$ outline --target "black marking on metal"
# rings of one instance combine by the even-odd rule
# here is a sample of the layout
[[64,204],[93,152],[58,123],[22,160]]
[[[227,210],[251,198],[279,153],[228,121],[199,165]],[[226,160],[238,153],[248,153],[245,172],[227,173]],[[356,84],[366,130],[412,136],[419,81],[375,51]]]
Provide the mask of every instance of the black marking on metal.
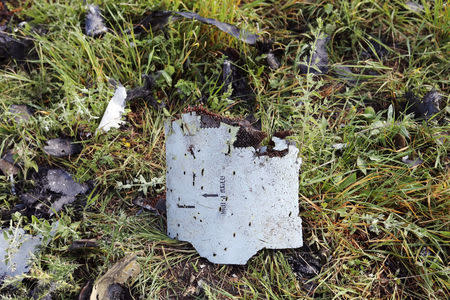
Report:
[[204,193],[206,194],[201,195],[206,198],[207,197],[217,197],[220,195],[216,194],[210,194]]
[[180,208],[195,208],[195,206],[193,205],[183,205],[177,204],[177,207]]

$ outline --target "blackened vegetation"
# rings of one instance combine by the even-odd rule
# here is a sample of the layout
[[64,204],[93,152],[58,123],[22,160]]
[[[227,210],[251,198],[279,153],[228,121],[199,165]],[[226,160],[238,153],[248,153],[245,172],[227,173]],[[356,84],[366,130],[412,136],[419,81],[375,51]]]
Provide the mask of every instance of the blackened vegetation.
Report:
[[84,239],[80,239],[82,240],[77,240],[72,242],[72,243],[69,247],[68,251],[73,252],[85,252],[99,248],[98,242],[94,240]]
[[108,299],[113,300],[130,300],[134,299],[131,295],[129,288],[121,284],[117,283],[114,283],[108,286],[107,296],[108,294]]
[[93,286],[93,281],[91,280],[87,282],[83,288],[82,288],[78,297],[78,300],[89,300],[92,292]]
[[408,92],[404,95],[407,101],[407,113],[414,113],[415,118],[428,120],[434,116],[434,115],[438,114],[440,110],[440,106],[441,96],[436,90],[432,90],[425,95],[421,100],[411,91]]

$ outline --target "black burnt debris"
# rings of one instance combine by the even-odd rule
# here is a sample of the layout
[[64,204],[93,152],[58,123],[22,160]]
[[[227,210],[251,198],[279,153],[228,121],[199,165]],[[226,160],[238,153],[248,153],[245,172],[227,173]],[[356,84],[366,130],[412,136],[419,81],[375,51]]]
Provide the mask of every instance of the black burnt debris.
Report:
[[312,46],[312,54],[307,56],[305,59],[306,63],[302,62],[298,64],[301,74],[305,74],[309,73],[318,75],[327,73],[329,69],[329,60],[327,51],[326,47],[330,37],[323,37],[317,39]]
[[[127,91],[127,95],[125,101],[127,102],[131,101],[135,99],[141,99],[149,103],[153,108],[157,109],[166,105],[163,102],[159,103],[153,96],[154,91],[155,87],[155,80],[154,75],[143,74],[142,77],[144,81],[144,85],[142,87],[138,87],[128,90]],[[159,76],[158,72],[155,76]]]
[[136,25],[135,25],[133,29],[135,34],[144,32],[150,30],[154,32],[161,30],[168,24],[170,16],[171,18],[173,14],[171,11],[151,11],[150,14],[143,19]]
[[14,207],[10,212],[2,212],[2,218],[8,217],[12,213],[19,211],[24,215],[29,216],[33,215],[39,218],[41,217],[48,218],[62,210],[64,206],[74,203],[80,195],[85,195],[90,190],[90,186],[87,184],[83,184],[75,182],[71,174],[62,169],[54,168],[45,168],[41,167],[39,171],[31,176],[35,184],[33,189],[24,190],[19,193],[19,199],[22,201]]
[[290,266],[292,271],[295,275],[298,281],[303,283],[303,288],[308,291],[311,292],[317,287],[318,283],[312,279],[320,273],[323,266],[323,258],[311,251],[303,251],[308,247],[304,247],[299,251],[294,252],[287,256],[287,261]]
[[381,43],[373,39],[367,41],[367,47],[366,49],[362,51],[361,55],[363,59],[374,59],[379,60],[377,59],[383,60],[389,52],[388,51]]
[[44,148],[44,152],[49,155],[51,156],[58,157],[64,157],[72,155],[78,154],[82,151],[82,147],[80,144],[76,143],[73,142],[72,139],[66,138],[54,138],[56,139],[51,139],[46,142],[47,144]]
[[72,242],[68,249],[69,252],[85,252],[98,249],[99,247],[99,245],[97,241],[96,240],[84,239],[80,239],[82,240],[77,240]]
[[165,195],[161,195],[161,196],[150,199],[140,196],[133,200],[133,204],[141,208],[151,212],[157,215],[165,215],[166,213],[166,200]]
[[33,43],[30,39],[22,37],[16,37],[9,33],[0,30],[0,65],[5,64],[9,61],[12,60],[22,61],[26,59],[29,55],[33,47]]
[[441,94],[435,90],[432,90],[425,95],[422,99],[419,99],[411,90],[405,94],[407,110],[407,113],[413,113],[416,119],[421,119],[430,120],[434,116],[440,112],[440,108]]
[[195,20],[202,22],[202,23],[212,25],[216,27],[220,30],[248,44],[252,45],[256,44],[259,36],[255,34],[252,34],[233,25],[210,18],[205,18],[195,13],[191,12],[165,11],[152,11],[150,15],[146,17],[134,27],[134,32],[141,32],[145,30],[154,30],[162,29],[170,20],[174,21],[180,19],[180,17],[188,19]]
[[252,108],[256,98],[253,90],[250,86],[248,81],[246,72],[239,66],[240,56],[238,52],[234,49],[228,47],[223,53],[225,57],[222,68],[222,81],[221,92],[223,93],[227,91],[230,86],[232,89],[231,100],[235,100],[239,99],[243,101]]
[[267,134],[261,131],[252,128],[250,124],[242,124],[239,129],[237,133],[235,143],[234,141],[233,146],[237,148],[242,147],[251,147],[258,148],[261,142],[266,138]]

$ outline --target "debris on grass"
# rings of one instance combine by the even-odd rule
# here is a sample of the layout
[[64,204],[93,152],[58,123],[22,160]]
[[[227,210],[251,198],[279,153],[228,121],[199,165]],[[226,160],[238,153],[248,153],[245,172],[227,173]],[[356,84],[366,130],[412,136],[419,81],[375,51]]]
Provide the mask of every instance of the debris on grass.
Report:
[[78,300],[89,300],[92,292],[93,285],[93,281],[91,280],[89,280],[84,286],[81,290],[79,296],[78,295]]
[[9,108],[9,112],[14,115],[14,118],[15,122],[19,123],[21,122],[25,122],[25,123],[29,121],[33,114],[33,111],[26,105],[11,105]]
[[5,229],[0,231],[0,285],[6,278],[26,273],[29,271],[29,261],[40,245],[42,241],[41,237],[28,234],[21,228],[13,228],[9,230]]
[[0,160],[0,171],[2,171],[4,175],[8,177],[11,185],[11,194],[15,195],[16,194],[15,181],[14,176],[18,174],[19,173],[19,169],[17,165],[15,164],[14,157],[13,158],[14,153],[13,150],[8,150]]
[[172,16],[173,22],[181,17],[199,21],[205,24],[213,25],[222,31],[248,44],[252,45],[256,44],[259,37],[258,35],[249,33],[248,31],[240,29],[237,27],[228,23],[218,21],[218,20],[210,18],[205,18],[195,13],[191,12],[165,11],[153,11],[150,15],[145,18],[134,27],[135,32],[144,29],[148,30],[150,29],[155,30],[163,28],[169,21]]
[[412,168],[416,167],[420,165],[424,162],[423,160],[419,158],[414,160],[409,159],[409,156],[407,155],[403,157],[402,158],[402,162],[408,165]]
[[4,175],[8,176],[13,175],[17,175],[19,171],[18,167],[15,164],[13,156],[13,152],[9,149],[0,160],[0,169],[3,173]]
[[166,213],[166,202],[165,195],[162,196],[153,198],[154,199],[147,199],[141,196],[140,196],[133,200],[133,204],[144,209],[154,213],[157,215],[165,215]]
[[259,250],[266,248],[272,249],[295,248],[302,246],[302,228],[298,205],[298,175],[301,159],[297,157],[298,149],[290,142],[275,138],[273,147],[265,154],[261,155],[257,150],[258,146],[265,134],[241,125],[239,121],[197,111],[192,111],[182,115],[180,119],[166,124],[166,148],[167,170],[166,180],[167,228],[169,237],[191,242],[201,256],[214,263],[227,264],[244,264]]
[[421,100],[411,91],[407,92],[405,96],[407,101],[407,113],[414,113],[415,118],[428,120],[438,113],[439,113],[440,109],[441,94],[437,92],[434,88],[433,90],[427,93]]
[[56,157],[63,157],[78,154],[81,152],[82,148],[81,144],[74,143],[71,139],[67,138],[54,138],[56,139],[51,139],[47,141],[47,145],[45,146],[44,147],[44,152],[48,154],[49,155]]
[[423,5],[417,3],[412,1],[407,1],[405,4],[407,8],[414,12],[419,13],[424,11],[424,9]]
[[29,54],[33,46],[33,42],[29,39],[25,38],[17,38],[8,33],[4,32],[5,31],[0,31],[0,64],[4,64],[12,59],[20,61],[25,59]]
[[239,58],[239,53],[234,49],[229,48],[224,51],[226,58],[223,63],[222,70],[222,86],[221,91],[226,92],[231,85],[232,90],[231,97],[232,100],[240,99],[246,103],[251,105],[254,103],[255,97],[253,90],[249,85],[247,77],[245,73],[238,65]]
[[273,52],[271,51],[270,50],[267,54],[267,62],[269,66],[272,70],[276,70],[280,68],[280,63]]
[[107,132],[112,128],[119,128],[122,123],[123,125],[122,116],[125,111],[125,107],[127,95],[127,91],[123,86],[119,84],[105,111],[98,128],[96,132],[101,131]]
[[173,13],[170,11],[151,11],[150,14],[143,19],[136,25],[132,28],[135,34],[144,32],[148,30],[152,30],[154,32],[161,30],[166,26],[169,21],[169,18],[171,18]]
[[85,32],[87,36],[96,37],[105,34],[108,30],[104,23],[99,7],[95,5],[88,5],[87,8],[88,12],[86,16]]
[[134,281],[140,272],[140,267],[136,260],[136,254],[130,254],[111,267],[104,275],[100,277],[94,285],[92,291],[90,298],[91,300],[102,299],[106,300],[127,299],[132,299],[128,289],[127,289],[125,285],[129,280]]
[[[13,226],[0,230],[0,287],[5,279],[24,274],[29,272],[31,264],[30,263],[36,253],[39,249],[48,245],[49,239],[44,237],[40,234],[34,235],[26,233],[24,229],[17,225],[18,226]],[[54,237],[59,224],[59,220],[51,224],[51,229],[48,234],[50,238]]]
[[373,38],[371,39],[366,41],[367,45],[366,49],[362,51],[361,55],[363,59],[371,59],[369,58],[383,60],[388,53],[388,50],[380,43],[374,39]]
[[[126,102],[133,101],[131,100],[138,99],[142,99],[150,104],[153,108],[157,109],[166,105],[163,103],[158,103],[153,96],[153,92],[155,87],[155,80],[153,76],[154,75],[141,75],[144,80],[144,85],[141,87],[134,88],[127,91]],[[160,74],[159,72],[158,75]]]
[[345,143],[335,143],[337,144],[333,144],[332,147],[336,150],[341,150],[346,148],[347,146],[347,144]]
[[218,21],[215,19],[209,18],[205,18],[195,13],[191,12],[175,12],[176,14],[189,19],[197,20],[203,23],[212,25],[216,27],[222,31],[229,34],[234,37],[244,42],[252,45],[257,43],[258,35],[249,33],[248,31],[242,30],[233,25],[223,22]]
[[334,70],[338,77],[344,81],[346,81],[350,84],[355,84],[357,80],[357,74],[353,73],[351,69],[350,68],[346,66],[339,65],[334,67]]
[[88,192],[89,188],[87,184],[81,184],[74,181],[72,177],[67,171],[60,169],[49,169],[43,168],[34,176],[35,186],[32,190],[20,194],[20,199],[25,207],[24,215],[34,215],[38,217],[50,217],[61,210],[64,206],[72,203],[76,200],[77,196],[85,194]]
[[48,170],[46,179],[47,183],[44,188],[53,193],[61,194],[62,196],[51,204],[51,206],[48,212],[51,215],[58,212],[66,205],[71,203],[75,201],[77,195],[84,194],[88,191],[87,185],[81,184],[75,182],[70,174],[65,171],[61,169],[52,169]]
[[89,251],[90,250],[97,249],[100,247],[99,246],[96,240],[84,239],[79,240],[73,241],[68,250],[71,252]]
[[316,39],[312,46],[312,54],[307,56],[306,60],[298,64],[301,74],[305,74],[309,73],[316,74],[324,74],[328,72],[329,68],[328,63],[329,65],[329,60],[327,51],[326,47],[328,42],[331,39],[327,36],[320,38]]
[[296,277],[298,281],[303,283],[303,288],[306,290],[311,292],[319,284],[315,281],[309,281],[320,273],[323,266],[320,256],[311,251],[301,251],[305,248],[309,250],[308,247],[304,247],[299,250],[289,255],[287,255],[286,259]]

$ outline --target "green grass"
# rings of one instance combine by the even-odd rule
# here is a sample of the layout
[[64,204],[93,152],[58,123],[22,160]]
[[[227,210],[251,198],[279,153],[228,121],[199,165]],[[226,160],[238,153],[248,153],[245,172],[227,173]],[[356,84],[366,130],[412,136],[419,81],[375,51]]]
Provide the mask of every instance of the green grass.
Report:
[[[119,259],[129,253],[137,253],[142,271],[130,290],[136,298],[153,299],[174,296],[189,298],[309,299],[315,297],[328,299],[444,299],[449,293],[449,211],[450,205],[449,110],[449,7],[442,1],[423,1],[424,13],[416,13],[406,8],[403,1],[209,1],[98,1],[111,31],[101,38],[93,39],[83,35],[84,9],[80,1],[51,1],[37,0],[21,4],[24,8],[13,18],[32,19],[29,25],[41,27],[48,32],[41,36],[25,28],[22,33],[33,35],[38,56],[26,65],[11,62],[0,70],[0,153],[12,148],[18,150],[17,160],[22,163],[19,184],[30,184],[30,173],[39,166],[48,165],[66,168],[80,181],[96,180],[95,192],[81,212],[71,208],[58,214],[59,226],[56,234],[38,256],[27,278],[40,280],[41,290],[56,289],[57,299],[75,298],[88,280],[98,278]],[[214,112],[239,116],[247,115],[249,107],[240,101],[219,95],[221,72],[221,49],[234,46],[241,54],[241,67],[255,91],[256,103],[252,108],[267,133],[291,129],[303,160],[300,177],[299,205],[304,226],[305,247],[300,250],[261,251],[242,267],[213,265],[202,259],[188,243],[172,240],[165,235],[165,219],[145,212],[139,215],[131,201],[140,194],[138,185],[128,189],[117,189],[118,182],[125,183],[142,176],[148,181],[165,176],[163,123],[167,116],[178,114],[189,105],[198,105],[202,92],[211,95],[204,105]],[[280,69],[273,71],[265,63],[265,58],[254,49],[212,27],[188,20],[170,23],[163,31],[143,35],[125,34],[146,12],[154,9],[187,10],[234,24],[273,40],[275,48],[283,49]],[[127,105],[126,128],[98,135],[94,134],[104,110],[115,90],[107,82],[111,78],[130,88],[143,84],[141,74],[153,73],[163,69],[171,77],[157,82],[155,97],[168,105],[165,112],[156,110],[145,102],[135,101]],[[331,71],[323,77],[300,75],[296,66],[321,34],[328,34]],[[411,90],[421,97],[434,88],[443,94],[440,114],[429,122],[416,120],[403,109],[405,92]],[[83,153],[70,159],[48,157],[42,150],[46,140],[62,135],[77,137],[83,145]],[[297,278],[289,263],[289,259],[305,253],[315,256],[324,266],[311,278]],[[7,111],[10,104],[27,104],[36,111],[30,123],[16,123]],[[98,239],[100,250],[79,255],[68,253],[71,242],[82,238]],[[0,174],[0,200],[4,208],[14,206],[20,199],[10,194],[9,179]],[[383,58],[365,58],[363,54],[372,39],[381,42],[387,53]],[[349,86],[334,71],[338,65],[352,66],[357,82]],[[22,299],[28,297],[29,285],[21,282],[22,277],[12,281],[20,284],[6,298]],[[31,231],[48,234],[50,225],[44,220],[23,220]],[[424,163],[412,169],[401,161],[406,156],[423,159]],[[347,144],[341,152],[332,148],[337,143]],[[158,191],[150,189],[147,196],[154,197]]]

